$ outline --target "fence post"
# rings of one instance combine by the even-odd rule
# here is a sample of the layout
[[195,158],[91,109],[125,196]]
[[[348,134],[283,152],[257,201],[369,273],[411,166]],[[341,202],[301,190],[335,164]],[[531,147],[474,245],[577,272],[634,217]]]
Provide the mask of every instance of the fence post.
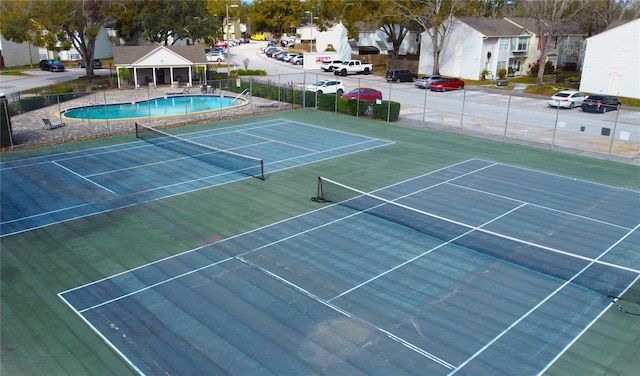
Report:
[[558,121],[560,107],[559,100],[558,103],[556,112],[556,116],[554,126],[553,135],[552,137],[550,149],[553,150],[554,146],[556,133],[557,129]]
[[103,91],[103,96],[104,102],[105,116],[107,128],[107,133],[110,137],[110,127],[108,113],[108,109],[106,93],[106,89],[104,90]]
[[505,142],[506,138],[508,124],[509,118],[510,109],[510,105],[512,97],[512,94],[509,94],[508,105],[506,116],[504,131],[503,136],[503,142]]
[[389,81],[389,97],[388,101],[387,118],[386,120],[389,124],[390,120],[390,104],[392,96],[391,94],[392,92],[392,88],[391,81]]
[[615,138],[617,123],[620,110],[620,108],[619,106],[616,112],[616,117],[614,123],[613,129],[611,135],[611,139],[608,154],[608,158],[610,158],[612,153],[613,143]]
[[464,110],[466,99],[466,94],[467,90],[465,89],[463,89],[463,99],[461,111],[460,130],[461,135],[463,132],[464,111]]
[[423,111],[422,126],[425,127],[426,110],[427,100],[427,94],[428,90],[426,86],[425,87],[424,89],[425,91],[423,103]]
[[[58,113],[60,114],[60,118],[59,121],[62,122],[62,114],[60,102],[60,94],[56,95],[56,96],[58,108]],[[64,126],[62,126],[61,128],[60,126],[62,137],[62,142],[65,143],[65,137]]]

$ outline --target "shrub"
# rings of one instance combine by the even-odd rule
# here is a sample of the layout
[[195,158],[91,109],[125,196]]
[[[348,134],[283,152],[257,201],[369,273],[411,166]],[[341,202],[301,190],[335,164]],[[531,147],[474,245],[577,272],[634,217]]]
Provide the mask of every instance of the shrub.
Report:
[[233,70],[231,71],[231,75],[238,76],[266,76],[267,72],[263,70],[254,70],[240,69],[238,70]]
[[400,102],[386,101],[382,100],[382,104],[378,105],[377,104],[373,106],[373,117],[380,119],[392,121],[399,121],[400,106]]
[[507,74],[507,70],[504,68],[502,68],[498,70],[498,76],[501,80],[505,78]]
[[326,111],[335,111],[336,107],[336,94],[318,94],[318,109]]
[[371,103],[371,102],[365,100],[349,99],[341,98],[341,96],[338,100],[338,112],[350,115],[356,116],[363,116]]

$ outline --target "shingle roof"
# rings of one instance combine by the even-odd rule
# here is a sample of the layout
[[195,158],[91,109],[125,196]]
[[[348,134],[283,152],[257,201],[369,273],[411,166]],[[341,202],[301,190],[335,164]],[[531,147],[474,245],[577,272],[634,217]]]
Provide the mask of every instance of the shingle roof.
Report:
[[198,45],[180,46],[165,46],[157,44],[144,46],[114,46],[113,51],[115,65],[129,65],[134,63],[145,56],[160,48],[165,48],[195,64],[207,64],[206,56],[203,47]]
[[468,17],[457,17],[457,19],[474,29],[488,37],[495,37],[520,36],[525,30],[525,28],[519,26],[503,18],[499,19],[478,17]]

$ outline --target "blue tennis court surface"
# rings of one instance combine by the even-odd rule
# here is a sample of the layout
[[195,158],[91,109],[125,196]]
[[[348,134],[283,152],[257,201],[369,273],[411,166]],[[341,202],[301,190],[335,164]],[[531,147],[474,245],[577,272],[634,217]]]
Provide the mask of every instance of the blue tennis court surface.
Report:
[[[0,164],[1,206],[0,237],[69,220],[193,191],[248,178],[246,175],[141,141],[121,145],[54,155]],[[266,174],[289,168],[362,151],[387,145],[391,142],[284,120],[272,120],[251,124],[186,134],[180,137],[205,145],[257,158],[263,159]]]
[[[468,160],[370,193],[411,209],[401,222],[376,211],[384,204],[357,211],[364,200],[357,198],[349,204],[319,203],[317,210],[61,293],[61,298],[134,369],[143,374],[247,374],[426,375],[537,374],[543,372],[612,304],[607,294],[621,296],[640,276],[640,261],[637,251],[640,240],[640,193],[480,160]],[[315,182],[310,182],[310,197],[315,193]]]

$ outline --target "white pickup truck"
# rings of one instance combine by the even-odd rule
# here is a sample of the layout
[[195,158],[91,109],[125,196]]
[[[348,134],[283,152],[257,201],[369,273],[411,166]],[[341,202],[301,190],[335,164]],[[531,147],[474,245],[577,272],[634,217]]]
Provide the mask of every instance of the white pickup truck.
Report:
[[365,64],[358,60],[350,60],[344,61],[340,66],[335,67],[333,71],[335,75],[345,76],[349,74],[362,74],[369,75],[372,71],[372,64]]

